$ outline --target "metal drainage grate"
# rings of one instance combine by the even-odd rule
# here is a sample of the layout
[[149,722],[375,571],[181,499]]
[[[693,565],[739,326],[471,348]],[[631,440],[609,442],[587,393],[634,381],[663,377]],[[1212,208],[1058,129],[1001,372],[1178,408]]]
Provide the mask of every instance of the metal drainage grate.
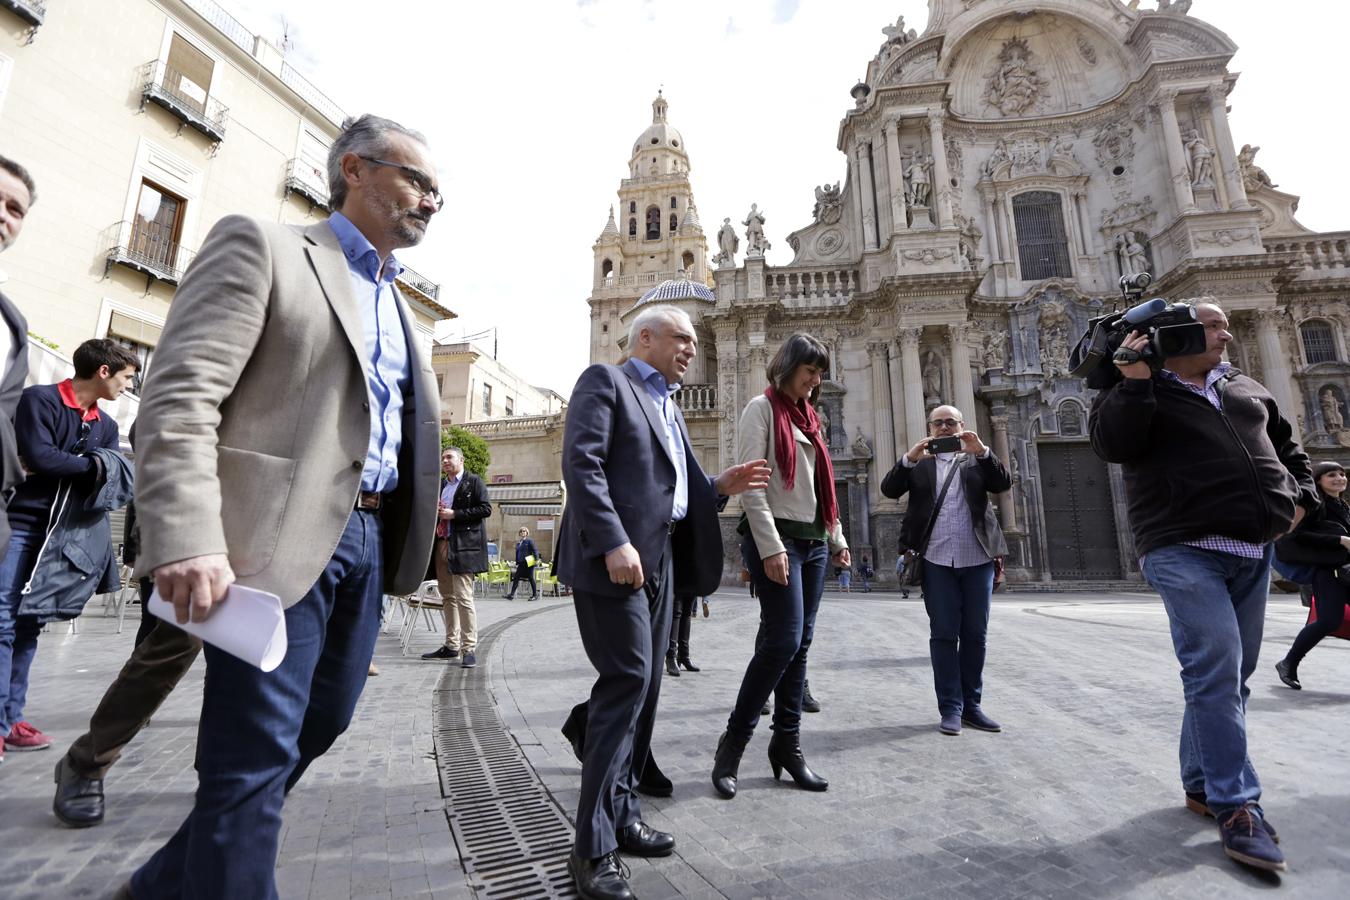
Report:
[[[574,837],[571,823],[546,790],[501,719],[488,689],[485,665],[471,669],[449,666],[437,687],[434,709],[434,742],[447,816],[466,873],[475,892],[481,898],[552,898],[577,896],[565,863]],[[486,628],[479,637],[479,656],[486,661],[496,639],[512,624],[550,609],[546,607],[521,613]]]

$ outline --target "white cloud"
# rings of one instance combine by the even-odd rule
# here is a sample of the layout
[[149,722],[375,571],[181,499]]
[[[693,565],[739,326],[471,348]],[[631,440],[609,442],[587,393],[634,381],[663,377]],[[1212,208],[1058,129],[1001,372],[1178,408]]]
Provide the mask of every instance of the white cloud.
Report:
[[[222,0],[241,20],[268,37],[279,33],[275,15],[284,10],[296,46],[290,55],[322,89],[350,112],[379,111],[427,133],[438,161],[447,208],[433,221],[426,244],[402,254],[409,264],[443,285],[442,300],[462,317],[457,325],[470,332],[499,325],[501,360],[531,381],[566,393],[587,360],[592,249],[625,174],[631,141],[650,121],[650,102],[663,85],[671,122],[686,138],[698,211],[711,239],[723,216],[743,220],[752,200],[766,213],[771,265],[791,261],[785,235],[809,222],[815,185],[844,179],[846,162],[835,146],[840,119],[853,105],[848,94],[899,13],[922,32],[927,16],[924,0],[880,4],[866,0],[712,0],[580,0],[576,5],[538,0],[505,4],[433,4],[418,0],[383,0],[374,16],[370,4],[331,0]],[[1349,128],[1337,110],[1350,5],[1318,4],[1319,15],[1276,15],[1260,0],[1195,3],[1192,13],[1230,34],[1241,49],[1229,68],[1244,73],[1231,97],[1234,142],[1261,145],[1260,163],[1283,189],[1303,196],[1300,219],[1319,231],[1350,227],[1350,189],[1342,175]]]

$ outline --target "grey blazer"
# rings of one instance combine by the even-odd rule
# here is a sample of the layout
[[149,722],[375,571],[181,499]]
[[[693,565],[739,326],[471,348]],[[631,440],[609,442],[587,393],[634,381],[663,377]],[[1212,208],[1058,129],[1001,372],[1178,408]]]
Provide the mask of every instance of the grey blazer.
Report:
[[4,294],[0,292],[0,326],[11,331],[12,354],[0,368],[4,373],[0,383],[0,559],[4,558],[10,535],[10,531],[6,510],[10,492],[25,478],[18,458],[14,421],[17,405],[26,382],[28,372],[27,323],[23,316]]
[[[366,352],[360,316],[343,251],[326,221],[302,229],[230,215],[214,226],[175,294],[145,387],[137,423],[137,512],[143,532],[137,574],[148,574],[161,565],[205,554],[226,553],[241,584],[278,594],[287,607],[303,597],[329,562],[355,505],[370,434],[370,404],[363,363]],[[410,593],[421,582],[431,555],[439,481],[439,410],[434,376],[417,339],[405,301],[397,298],[412,367],[412,396],[404,406],[398,485],[383,506],[386,593]]]
[[[638,551],[645,575],[656,574],[666,542],[677,473],[666,445],[664,428],[642,384],[623,367],[596,364],[584,371],[572,392],[564,435],[562,465],[567,497],[555,556],[559,580],[579,590],[622,598],[634,593],[631,587],[610,583],[604,557],[608,552],[628,542]],[[672,537],[674,592],[697,597],[715,592],[722,574],[722,538],[717,516],[719,502],[711,479],[700,470],[681,414],[675,416],[685,448],[689,499],[687,513]]]

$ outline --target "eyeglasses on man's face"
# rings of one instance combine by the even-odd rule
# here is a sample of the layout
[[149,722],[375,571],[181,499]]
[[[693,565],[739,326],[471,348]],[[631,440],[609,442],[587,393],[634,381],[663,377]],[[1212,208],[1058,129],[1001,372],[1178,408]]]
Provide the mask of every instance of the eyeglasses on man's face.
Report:
[[430,198],[436,206],[438,211],[444,208],[444,199],[440,192],[434,187],[429,176],[417,169],[403,164],[366,156],[358,157],[371,164],[395,169],[400,172],[421,198]]
[[944,418],[942,419],[930,420],[930,427],[934,428],[939,427],[958,428],[962,423],[961,421],[953,418]]

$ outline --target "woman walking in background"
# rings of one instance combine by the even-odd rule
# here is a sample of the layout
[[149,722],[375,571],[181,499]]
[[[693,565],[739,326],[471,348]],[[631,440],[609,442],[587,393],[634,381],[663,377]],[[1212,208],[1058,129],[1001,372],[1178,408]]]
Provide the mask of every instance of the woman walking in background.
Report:
[[742,551],[761,605],[761,629],[726,729],[717,746],[712,775],[713,786],[723,797],[735,797],[739,763],[771,693],[774,697],[773,732],[767,754],[776,779],[785,768],[800,788],[824,792],[829,783],[809,768],[801,752],[799,735],[808,651],[829,565],[847,567],[852,564],[840,523],[831,461],[812,402],[831,363],[827,348],[813,336],[799,333],[789,338],[778,350],[765,372],[770,386],[746,405],[738,426],[738,460],[769,458],[774,469],[767,489],[743,494]]
[[689,649],[691,621],[694,617],[698,598],[693,596],[675,596],[673,604],[672,619],[668,650],[666,656],[666,666],[667,674],[673,677],[681,677],[680,666],[691,672],[699,672],[700,668],[692,663]]
[[521,527],[518,532],[518,539],[515,549],[515,567],[509,592],[506,599],[513,600],[518,584],[522,581],[528,580],[531,590],[530,600],[536,600],[538,596],[537,584],[535,579],[534,568],[539,563],[537,547],[529,536],[528,528]]
[[1307,653],[1325,637],[1336,632],[1342,625],[1350,590],[1337,571],[1350,563],[1350,508],[1342,498],[1347,486],[1346,470],[1337,462],[1321,462],[1314,465],[1313,474],[1323,502],[1319,509],[1305,517],[1294,532],[1277,541],[1276,552],[1282,562],[1311,565],[1313,569],[1312,586],[1317,619],[1305,625],[1296,637],[1286,656],[1275,665],[1278,676],[1284,684],[1295,690],[1301,689],[1297,668]]

